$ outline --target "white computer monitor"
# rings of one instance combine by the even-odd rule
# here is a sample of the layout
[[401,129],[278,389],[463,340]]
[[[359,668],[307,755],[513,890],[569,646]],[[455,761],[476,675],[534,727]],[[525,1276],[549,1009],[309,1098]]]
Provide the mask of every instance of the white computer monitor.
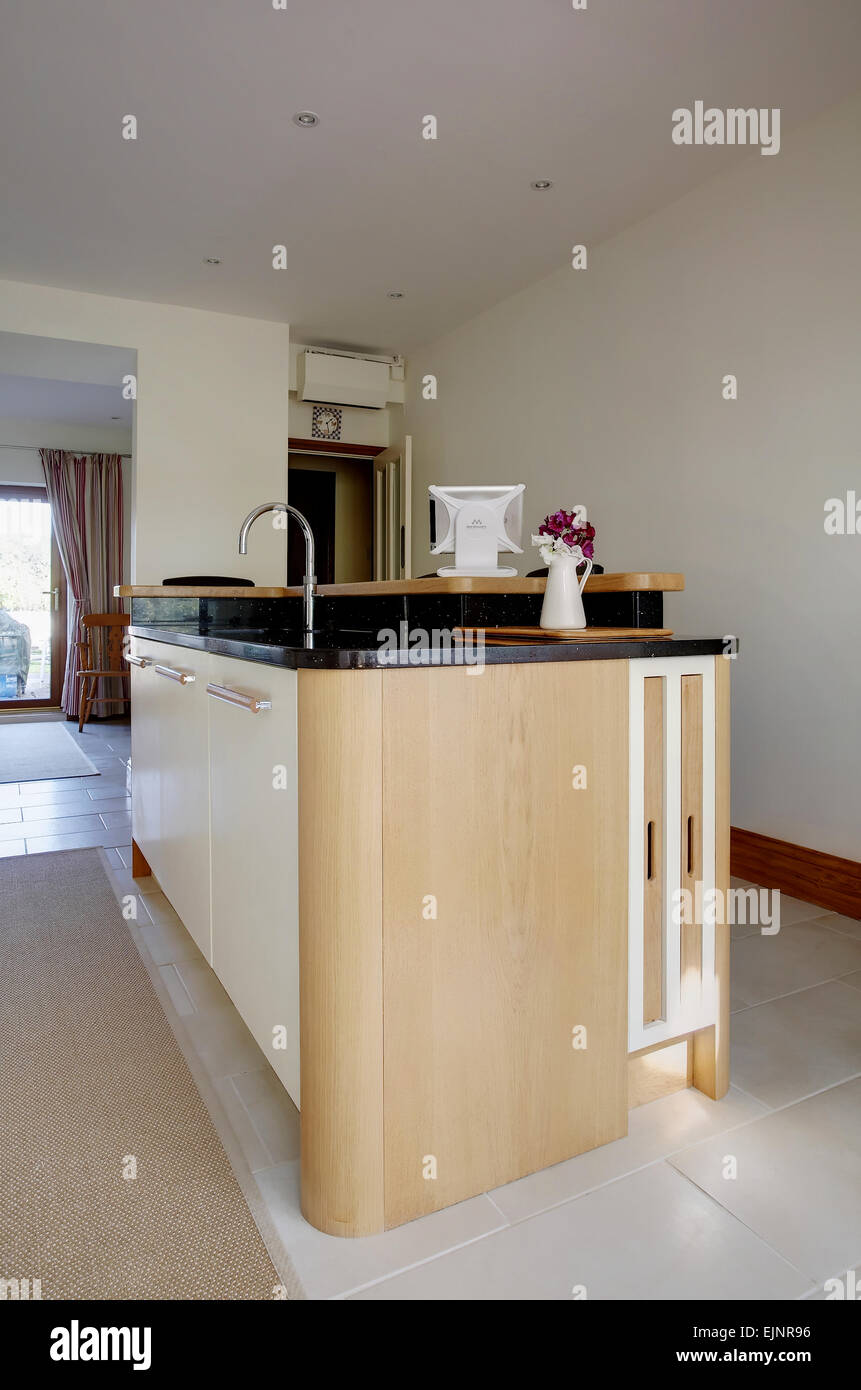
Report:
[[496,565],[499,552],[522,553],[521,538],[524,484],[513,485],[429,486],[431,554],[455,553],[455,564],[437,569],[438,576],[475,576],[510,577],[518,574],[515,568]]

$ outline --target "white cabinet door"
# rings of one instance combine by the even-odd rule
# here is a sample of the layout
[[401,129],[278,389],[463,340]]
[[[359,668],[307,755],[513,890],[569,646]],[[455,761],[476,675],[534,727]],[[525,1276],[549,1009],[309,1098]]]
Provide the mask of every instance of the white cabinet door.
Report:
[[131,679],[132,832],[132,836],[149,863],[154,875],[160,880],[161,859],[161,720],[159,712],[159,702],[163,692],[153,673],[153,664],[159,657],[160,644],[132,637],[129,648]]
[[[298,873],[297,814],[297,672],[210,655],[209,692],[219,686],[222,697],[209,693],[213,968],[291,1097],[299,1104]],[[253,712],[255,701],[268,702],[272,707]],[[273,1045],[284,1038],[287,1047]]]
[[159,649],[154,665],[145,672],[157,689],[157,707],[160,718],[160,835],[158,880],[162,889],[206,959],[211,963],[208,713],[207,685],[209,657],[205,652],[170,645],[154,644]]

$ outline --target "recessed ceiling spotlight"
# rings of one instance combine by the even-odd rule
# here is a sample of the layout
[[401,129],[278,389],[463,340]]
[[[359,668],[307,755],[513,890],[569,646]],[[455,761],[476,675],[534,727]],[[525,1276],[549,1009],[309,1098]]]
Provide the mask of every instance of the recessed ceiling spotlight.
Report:
[[531,189],[538,191],[544,191],[553,187],[553,182],[546,179],[540,179],[531,182]]
[[317,114],[310,111],[301,111],[294,114],[292,120],[298,126],[305,128],[313,127],[319,124],[319,118]]
[[391,299],[401,299],[405,297],[404,292],[395,291],[387,292],[387,297]]
[[214,257],[204,257],[204,263],[210,265],[220,265],[222,262],[220,258]]

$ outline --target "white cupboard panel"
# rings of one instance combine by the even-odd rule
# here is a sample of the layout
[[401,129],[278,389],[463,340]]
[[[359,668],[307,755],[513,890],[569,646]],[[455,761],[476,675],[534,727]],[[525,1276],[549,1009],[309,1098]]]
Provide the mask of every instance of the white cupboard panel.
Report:
[[[208,695],[211,811],[212,963],[215,971],[265,1055],[294,1101],[299,1102],[297,672],[211,655],[209,682],[234,693],[245,705]],[[272,705],[255,713],[247,706],[255,700]],[[273,1045],[284,1036],[286,1047]]]

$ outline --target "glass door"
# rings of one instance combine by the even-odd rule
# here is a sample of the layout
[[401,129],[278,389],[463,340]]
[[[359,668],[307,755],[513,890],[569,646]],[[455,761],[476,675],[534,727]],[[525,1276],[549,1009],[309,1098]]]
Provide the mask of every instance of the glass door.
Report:
[[7,485],[0,486],[0,710],[60,706],[65,662],[65,582],[51,523],[51,512],[45,488]]

